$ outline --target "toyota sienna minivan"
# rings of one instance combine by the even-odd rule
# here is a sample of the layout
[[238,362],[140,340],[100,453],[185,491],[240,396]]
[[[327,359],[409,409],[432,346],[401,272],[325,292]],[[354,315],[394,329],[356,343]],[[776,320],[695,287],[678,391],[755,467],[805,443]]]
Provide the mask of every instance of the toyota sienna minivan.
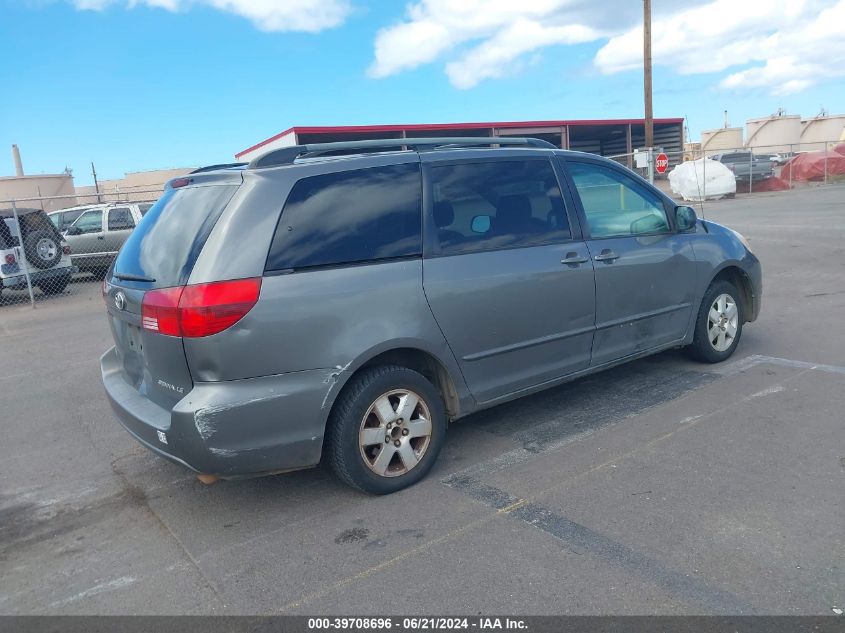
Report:
[[738,346],[744,323],[756,320],[761,304],[761,266],[745,239],[733,230],[701,219],[619,164],[594,155],[560,150],[537,139],[391,139],[298,146],[271,151],[247,164],[216,166],[173,180],[130,235],[102,286],[115,345],[101,359],[104,388],[119,422],[140,442],[156,453],[211,478],[238,478],[307,468],[326,460],[343,481],[371,494],[390,493],[417,482],[429,471],[442,447],[450,420],[667,348],[686,347],[695,358],[710,363],[726,360]]

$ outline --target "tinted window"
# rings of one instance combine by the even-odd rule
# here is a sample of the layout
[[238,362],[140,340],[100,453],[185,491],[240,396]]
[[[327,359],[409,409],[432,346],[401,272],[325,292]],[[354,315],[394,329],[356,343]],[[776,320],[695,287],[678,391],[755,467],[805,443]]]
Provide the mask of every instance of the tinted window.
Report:
[[108,226],[109,230],[122,230],[134,228],[135,224],[130,211],[128,208],[114,208],[109,211],[108,218]]
[[593,238],[650,234],[670,231],[667,217],[661,200],[634,179],[621,171],[593,164],[567,162],[567,166],[574,182],[585,212],[590,233]]
[[164,287],[181,285],[185,283],[210,232],[226,205],[237,190],[237,186],[225,185],[213,185],[169,189],[149,211],[131,234],[120,251],[115,263],[115,274],[124,274],[156,280],[152,287]]
[[0,248],[9,248],[19,245],[19,241],[16,236],[16,231],[11,230],[14,224],[14,218],[0,218]]
[[432,168],[433,205],[434,217],[442,254],[454,254],[544,244],[566,241],[572,238],[559,186],[551,164],[544,160],[526,161],[501,161],[440,166]]
[[92,210],[82,214],[74,224],[75,227],[83,234],[97,233],[102,231],[102,210]]
[[142,203],[138,205],[139,207],[139,211],[142,216],[144,216],[147,212],[153,205],[152,203]]
[[267,270],[281,270],[370,261],[421,254],[421,184],[419,163],[349,171],[304,178],[295,184],[283,208],[267,261]]

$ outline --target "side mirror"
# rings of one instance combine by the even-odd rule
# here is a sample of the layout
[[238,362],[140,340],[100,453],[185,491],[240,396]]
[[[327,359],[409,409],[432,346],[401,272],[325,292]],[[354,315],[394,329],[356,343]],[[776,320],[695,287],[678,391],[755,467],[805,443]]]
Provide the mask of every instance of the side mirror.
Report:
[[679,232],[688,232],[695,229],[697,221],[697,216],[694,209],[688,206],[677,206],[675,210],[675,221]]
[[475,233],[481,234],[486,233],[490,230],[491,226],[491,220],[490,216],[484,215],[479,215],[473,217],[471,224],[471,230]]
[[80,228],[76,226],[71,226],[65,231],[66,235],[74,236],[75,235],[80,235],[82,232]]

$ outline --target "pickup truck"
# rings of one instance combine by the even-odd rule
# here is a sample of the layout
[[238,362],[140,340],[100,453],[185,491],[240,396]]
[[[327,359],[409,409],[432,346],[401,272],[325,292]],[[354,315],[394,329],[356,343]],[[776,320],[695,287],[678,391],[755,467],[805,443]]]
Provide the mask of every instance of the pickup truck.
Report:
[[730,169],[735,175],[737,183],[757,182],[768,179],[774,176],[774,165],[770,158],[757,156],[749,151],[738,151],[717,154],[710,156],[711,159],[720,162]]
[[[146,203],[109,203],[62,210],[50,214],[52,222],[59,227],[66,226],[62,232],[70,247],[72,263],[82,272],[90,272],[96,277],[102,277],[116,257],[119,250],[146,211],[153,205]],[[82,211],[70,224],[66,225],[66,216]]]

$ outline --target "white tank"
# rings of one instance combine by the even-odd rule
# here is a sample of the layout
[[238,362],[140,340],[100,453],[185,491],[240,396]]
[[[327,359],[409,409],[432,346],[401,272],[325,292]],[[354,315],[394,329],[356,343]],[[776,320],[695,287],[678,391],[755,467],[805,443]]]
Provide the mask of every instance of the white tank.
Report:
[[845,133],[845,115],[826,115],[804,120],[801,123],[801,146],[800,151],[807,151],[820,150],[835,144]]
[[740,127],[728,127],[703,131],[701,135],[701,148],[707,156],[727,150],[738,149],[743,149],[743,129]]
[[747,135],[746,146],[760,153],[776,153],[794,151],[798,151],[798,146],[801,141],[801,119],[799,115],[775,115],[767,117],[747,120],[746,131]]

